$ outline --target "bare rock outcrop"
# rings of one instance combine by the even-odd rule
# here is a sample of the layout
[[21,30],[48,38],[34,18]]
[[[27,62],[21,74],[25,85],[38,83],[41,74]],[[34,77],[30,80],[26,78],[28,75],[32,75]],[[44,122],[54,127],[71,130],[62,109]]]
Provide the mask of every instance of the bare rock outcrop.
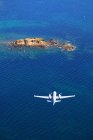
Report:
[[11,42],[11,45],[15,47],[17,47],[21,46],[22,48],[22,46],[33,47],[40,47],[44,48],[51,47],[57,47],[64,50],[69,51],[73,51],[77,48],[75,46],[70,43],[64,42],[65,43],[60,42],[57,40],[51,39],[47,41],[46,41],[42,38],[24,38],[26,39],[21,39]]
[[66,43],[68,42],[62,44],[62,48],[67,51],[73,51],[77,48],[75,46],[70,43]]

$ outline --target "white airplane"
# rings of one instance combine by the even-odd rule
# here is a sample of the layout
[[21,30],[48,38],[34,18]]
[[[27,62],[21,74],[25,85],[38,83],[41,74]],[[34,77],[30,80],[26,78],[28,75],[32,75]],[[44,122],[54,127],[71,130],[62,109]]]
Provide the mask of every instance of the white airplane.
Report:
[[63,99],[68,98],[75,97],[75,95],[63,96],[60,94],[58,96],[56,91],[53,91],[52,95],[50,94],[47,96],[42,96],[34,95],[34,97],[45,99],[48,101],[46,102],[52,102],[53,104],[54,106],[55,104],[55,103],[59,102]]

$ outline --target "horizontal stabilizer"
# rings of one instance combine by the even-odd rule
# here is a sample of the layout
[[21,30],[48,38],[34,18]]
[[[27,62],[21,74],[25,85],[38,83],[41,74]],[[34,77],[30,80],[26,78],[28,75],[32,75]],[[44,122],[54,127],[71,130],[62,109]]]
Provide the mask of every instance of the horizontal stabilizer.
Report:
[[61,102],[61,100],[56,100],[56,102]]
[[47,100],[47,102],[53,102],[51,100]]

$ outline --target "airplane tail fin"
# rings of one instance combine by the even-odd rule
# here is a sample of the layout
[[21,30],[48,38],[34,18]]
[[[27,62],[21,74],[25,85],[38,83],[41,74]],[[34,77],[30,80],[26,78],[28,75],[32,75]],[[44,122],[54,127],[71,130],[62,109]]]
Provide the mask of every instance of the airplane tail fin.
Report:
[[51,102],[51,100],[47,100],[47,102]]

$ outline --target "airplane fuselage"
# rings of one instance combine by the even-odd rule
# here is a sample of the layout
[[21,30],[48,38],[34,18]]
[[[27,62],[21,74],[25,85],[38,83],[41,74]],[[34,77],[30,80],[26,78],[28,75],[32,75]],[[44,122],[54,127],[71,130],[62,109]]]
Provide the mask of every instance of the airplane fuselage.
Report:
[[54,106],[56,102],[56,98],[57,94],[55,90],[53,93],[52,101],[53,99],[53,104]]

